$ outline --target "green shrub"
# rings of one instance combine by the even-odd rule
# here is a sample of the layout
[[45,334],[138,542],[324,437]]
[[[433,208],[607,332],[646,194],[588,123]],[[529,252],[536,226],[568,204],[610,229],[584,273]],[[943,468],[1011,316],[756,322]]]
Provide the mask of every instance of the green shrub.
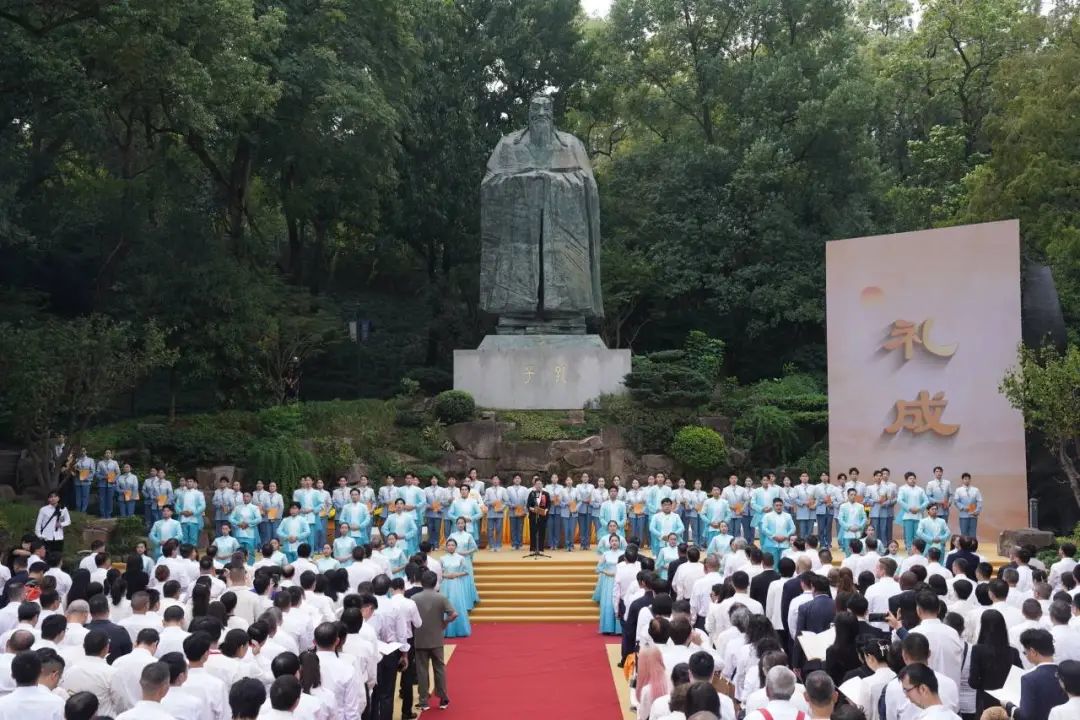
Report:
[[275,406],[262,410],[258,413],[259,433],[265,437],[282,437],[297,438],[302,437],[305,431],[304,421],[302,412],[298,404],[288,404]]
[[797,460],[795,461],[794,466],[799,469],[808,472],[813,480],[819,477],[821,473],[829,471],[829,456],[827,442],[822,441],[813,446]]
[[453,387],[453,376],[451,372],[442,368],[428,367],[419,367],[411,370],[406,374],[407,378],[417,383],[424,394],[434,396]]
[[725,344],[722,340],[714,338],[703,332],[694,330],[690,332],[684,344],[686,355],[686,362],[705,378],[708,382],[714,382],[719,379],[723,364]]
[[334,437],[322,437],[313,439],[314,453],[315,459],[319,469],[319,474],[325,478],[335,478],[348,470],[356,460],[356,453],[348,438]]
[[445,481],[445,475],[442,470],[434,466],[428,465],[420,465],[410,470],[420,479],[422,486],[427,486],[429,479],[433,475],[439,478],[440,482]]
[[727,461],[727,448],[723,437],[711,428],[696,426],[687,426],[680,429],[675,435],[670,447],[670,455],[683,467],[697,472],[706,473],[716,470]]
[[412,407],[406,407],[404,408],[398,408],[395,415],[394,424],[403,428],[422,428],[427,420],[426,414],[420,409]]
[[437,418],[447,424],[463,422],[473,419],[476,411],[475,401],[469,393],[459,390],[447,390],[435,397],[434,412]]
[[[668,361],[668,357],[677,356],[685,360],[685,353],[681,351],[667,351],[663,353],[655,353],[634,362],[632,371],[625,377],[625,384],[634,400],[649,407],[661,408],[680,407],[694,407],[702,405],[709,399],[712,385],[700,372],[682,362]],[[660,361],[657,356],[665,356]]]
[[305,449],[295,440],[281,438],[260,440],[253,443],[247,457],[246,467],[251,478],[268,483],[272,481],[278,484],[279,491],[285,498],[291,498],[301,475],[319,475],[319,466],[313,454]]
[[110,539],[109,547],[120,553],[122,553],[114,558],[123,562],[126,558],[126,554],[130,552],[138,542],[148,542],[144,521],[141,516],[132,516],[117,519],[114,532]]
[[767,405],[762,405],[750,408],[739,416],[734,423],[734,432],[750,439],[752,452],[758,460],[786,461],[792,454],[799,441],[797,426],[790,413],[778,407]]

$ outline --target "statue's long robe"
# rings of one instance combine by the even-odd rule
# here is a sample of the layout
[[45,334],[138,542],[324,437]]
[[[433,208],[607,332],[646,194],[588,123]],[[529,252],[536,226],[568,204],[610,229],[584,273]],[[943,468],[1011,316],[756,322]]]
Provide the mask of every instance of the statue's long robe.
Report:
[[542,313],[553,317],[583,316],[588,319],[603,317],[599,268],[600,258],[599,203],[597,187],[588,158],[580,141],[572,135],[556,131],[551,148],[537,151],[530,145],[527,129],[504,136],[490,157],[481,187],[481,222],[482,244],[480,297],[481,309],[495,315],[531,317]]

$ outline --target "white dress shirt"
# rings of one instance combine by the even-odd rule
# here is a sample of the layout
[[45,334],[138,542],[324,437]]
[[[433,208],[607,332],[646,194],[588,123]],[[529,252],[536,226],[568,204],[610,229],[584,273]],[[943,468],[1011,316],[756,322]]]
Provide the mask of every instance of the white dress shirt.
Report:
[[714,585],[723,584],[723,576],[718,572],[712,572],[706,574],[694,582],[690,594],[691,620],[695,621],[698,616],[707,616],[711,603],[711,592]]
[[1080,716],[1080,697],[1073,697],[1064,704],[1057,706],[1051,709],[1047,720],[1074,720]]
[[144,629],[154,629],[160,633],[164,628],[162,620],[158,614],[149,612],[141,614],[133,614],[126,618],[116,623],[127,630],[133,644],[135,643],[139,632]]
[[9,694],[0,698],[0,720],[25,720],[29,718],[36,720],[64,720],[64,701],[43,686],[36,685],[31,687],[18,687]]
[[177,652],[184,654],[183,647],[183,643],[190,635],[190,633],[177,626],[169,626],[162,629],[159,634],[159,642],[155,657],[160,658],[166,654],[172,652]]
[[185,691],[197,697],[206,707],[212,720],[231,720],[231,711],[228,701],[229,686],[222,680],[203,668],[193,668],[189,667],[186,680],[183,686]]
[[[921,709],[909,701],[902,687],[901,682],[898,678],[889,682],[885,689],[886,709],[886,717],[882,720],[917,720],[921,713]],[[943,705],[954,713],[959,709],[959,698],[958,687],[948,676],[935,672],[938,681],[939,689],[938,695]]]
[[[321,699],[306,693],[301,693],[298,705],[290,716],[307,720],[334,720],[331,714],[331,710]],[[272,714],[279,711],[272,710],[269,698],[260,710],[259,719],[263,720],[269,718],[275,720],[283,716],[279,714]],[[287,714],[283,717],[291,717]]]
[[15,690],[16,686],[11,674],[11,665],[14,658],[14,654],[5,653],[0,655],[0,697],[5,696]]
[[59,686],[71,693],[86,691],[97,696],[99,704],[98,713],[104,716],[113,717],[126,708],[128,704],[117,702],[115,680],[116,669],[107,663],[105,658],[83,655],[66,666]]
[[159,703],[140,700],[135,706],[116,717],[116,720],[179,720],[172,715]]
[[689,600],[692,596],[694,584],[705,575],[704,565],[699,562],[686,562],[679,566],[672,581],[672,587],[675,592],[678,599]]
[[943,674],[949,677],[955,684],[959,685],[961,667],[963,655],[963,641],[955,630],[938,619],[934,618],[922,620],[910,632],[921,634],[927,638],[930,649],[929,667],[939,675]]
[[1071,574],[1077,563],[1075,559],[1066,557],[1052,564],[1049,573],[1048,580],[1054,590],[1058,590],[1060,585],[1060,578],[1065,574]]
[[782,629],[783,625],[782,612],[782,593],[784,584],[792,578],[780,577],[769,584],[767,591],[766,599],[765,614],[770,620],[774,628],[778,630]]
[[153,655],[143,647],[135,647],[132,652],[114,660],[113,665],[115,672],[113,684],[113,693],[119,710],[126,710],[136,705],[142,698],[142,691],[140,683],[143,668],[157,661]]
[[706,620],[706,631],[710,637],[730,627],[730,608],[737,604],[743,605],[753,614],[764,614],[764,610],[759,602],[751,598],[746,592],[736,592],[735,594],[719,603],[710,606]]
[[813,591],[806,591],[793,598],[789,606],[788,615],[787,619],[789,628],[792,635],[794,635],[797,627],[797,615],[799,607],[813,599]]
[[332,652],[318,650],[322,686],[333,693],[341,720],[359,720],[366,706],[366,698],[360,684],[356,682],[357,668],[353,661],[347,657],[341,657]]
[[[748,696],[743,706],[746,714],[767,706],[769,702],[765,688],[760,688]],[[796,683],[795,690],[789,702],[797,708],[807,714],[809,720],[810,708],[804,696],[805,690],[805,686],[800,683]]]
[[1067,625],[1055,625],[1050,629],[1054,639],[1055,654],[1053,663],[1058,664],[1066,660],[1080,661],[1080,631]]
[[[772,700],[767,703],[763,709],[768,711],[771,720],[794,720],[802,710],[790,701],[776,700]],[[760,708],[749,713],[745,716],[745,720],[767,720]]]
[[922,710],[917,716],[917,720],[960,720],[960,716],[942,704],[934,705]]
[[209,707],[205,705],[197,695],[186,692],[183,687],[170,687],[168,692],[161,702],[161,706],[178,720],[211,720]]

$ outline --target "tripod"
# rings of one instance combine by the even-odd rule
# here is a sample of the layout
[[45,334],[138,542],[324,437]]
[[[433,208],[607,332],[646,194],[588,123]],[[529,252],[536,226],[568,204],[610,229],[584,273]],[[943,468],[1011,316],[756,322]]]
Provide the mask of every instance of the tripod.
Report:
[[522,558],[525,559],[531,558],[533,559],[546,558],[551,559],[551,556],[542,552],[543,547],[543,540],[546,529],[546,514],[542,515],[538,513],[534,513],[530,525],[530,544],[531,548],[537,548]]

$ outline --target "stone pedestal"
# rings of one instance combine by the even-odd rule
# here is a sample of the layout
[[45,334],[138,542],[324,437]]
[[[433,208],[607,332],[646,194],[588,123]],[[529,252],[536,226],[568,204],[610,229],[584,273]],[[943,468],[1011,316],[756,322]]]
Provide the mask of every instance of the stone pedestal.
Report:
[[597,335],[488,335],[476,350],[455,350],[454,355],[454,388],[471,393],[478,406],[502,409],[579,409],[596,401],[600,395],[622,392],[624,376],[631,371],[631,354],[629,350],[609,350]]

